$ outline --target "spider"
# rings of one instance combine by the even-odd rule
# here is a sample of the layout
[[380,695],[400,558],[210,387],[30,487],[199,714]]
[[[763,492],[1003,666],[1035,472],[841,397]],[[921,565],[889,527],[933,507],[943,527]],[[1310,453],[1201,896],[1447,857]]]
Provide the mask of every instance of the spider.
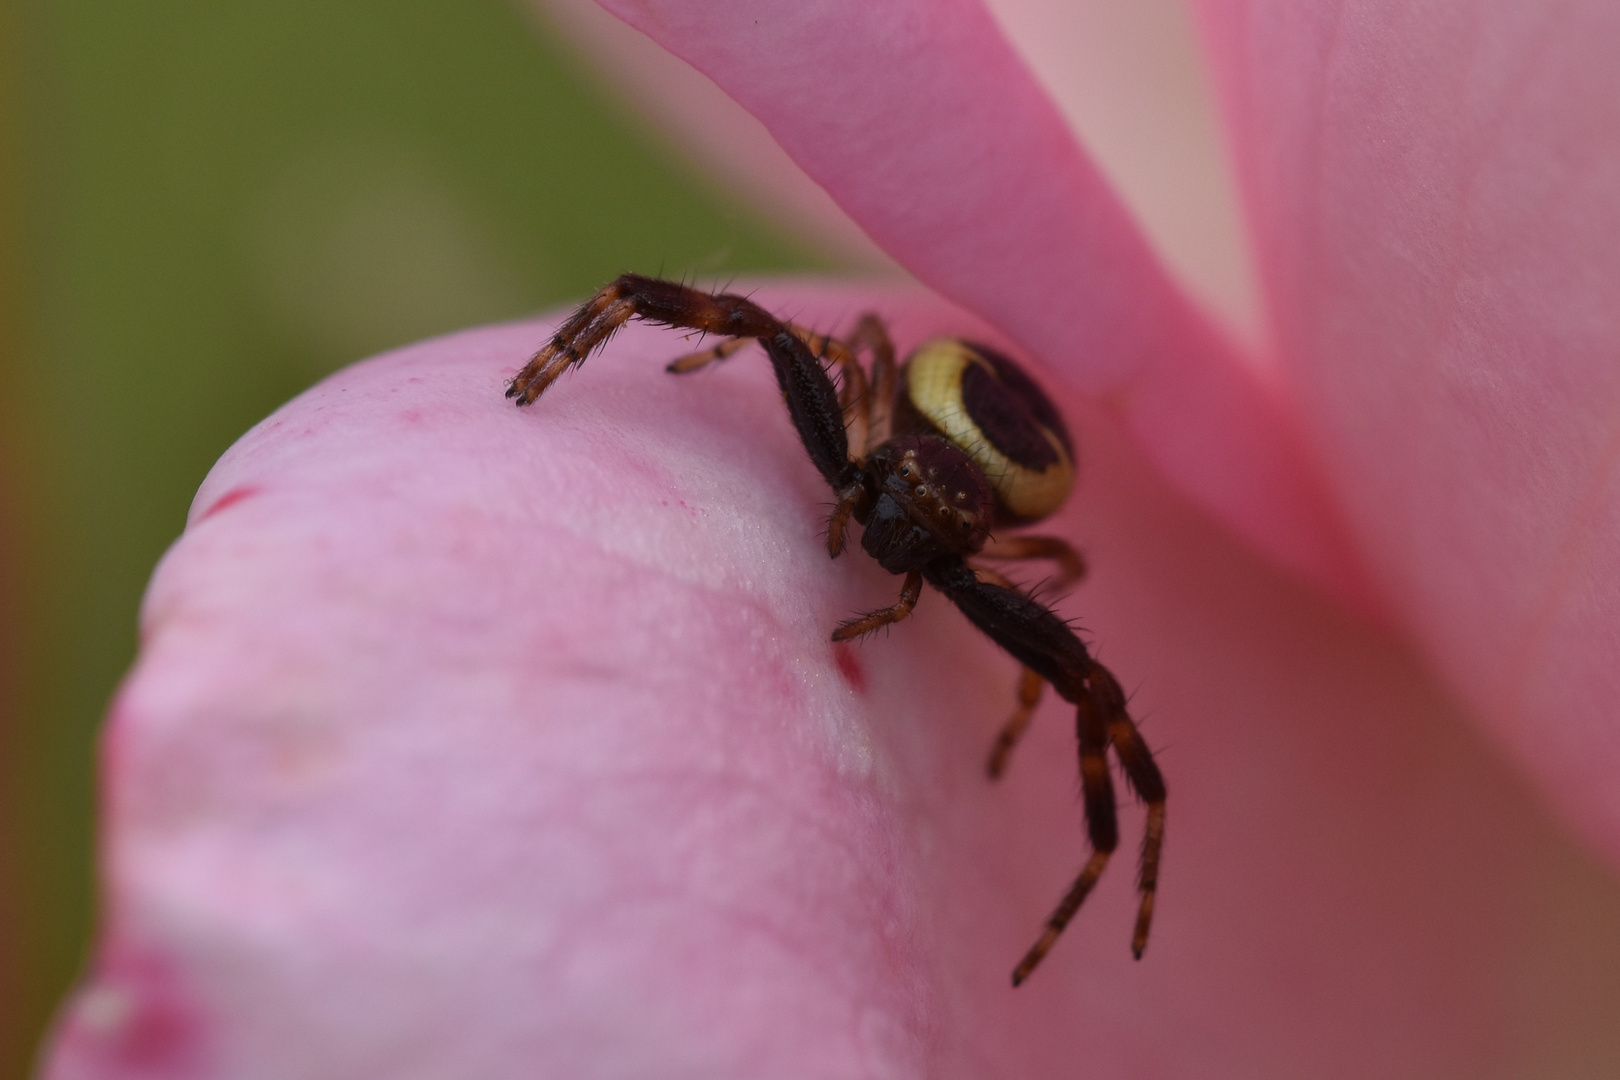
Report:
[[[844,550],[850,519],[862,525],[861,546],[887,570],[904,577],[897,603],[842,623],[831,636],[838,643],[858,638],[910,616],[925,581],[950,599],[971,622],[1023,665],[1015,710],[995,740],[986,768],[992,779],[1000,776],[1047,683],[1077,710],[1079,762],[1091,856],[1012,975],[1013,986],[1021,984],[1045,956],[1099,879],[1119,841],[1108,750],[1112,747],[1129,785],[1147,808],[1138,882],[1140,901],[1131,948],[1141,958],[1152,919],[1165,821],[1166,785],[1148,747],[1126,709],[1126,696],[1114,675],[1091,655],[1067,622],[998,573],[968,560],[1047,559],[1059,566],[1058,586],[1080,579],[1086,565],[1064,540],[1033,535],[992,540],[992,526],[1030,524],[1055,512],[1067,497],[1074,480],[1073,447],[1061,416],[1035,383],[1009,358],[984,346],[949,337],[921,344],[898,369],[886,327],[874,314],[862,315],[846,341],[779,320],[744,296],[704,292],[670,281],[625,274],[601,289],[568,318],[509,384],[505,395],[526,407],[631,318],[720,336],[722,343],[668,364],[671,373],[693,372],[758,340],[771,361],[789,412],[808,455],[837,497],[827,529],[827,551],[835,558]],[[869,378],[856,355],[861,350],[872,356]],[[839,369],[837,386],[823,360]]]

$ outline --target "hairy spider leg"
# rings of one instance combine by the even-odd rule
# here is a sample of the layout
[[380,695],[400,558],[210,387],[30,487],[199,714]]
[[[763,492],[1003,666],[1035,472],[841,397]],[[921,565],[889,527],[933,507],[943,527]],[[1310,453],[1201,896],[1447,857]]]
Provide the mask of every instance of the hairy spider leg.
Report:
[[857,506],[865,495],[865,486],[858,478],[837,492],[837,500],[828,521],[827,532],[827,545],[830,558],[837,558],[844,549],[848,524]]
[[691,353],[677,358],[666,365],[666,371],[673,374],[683,374],[696,371],[714,362],[728,358],[758,339],[744,337],[727,339],[709,348]]
[[1093,853],[1071,887],[1049,917],[1040,936],[1014,970],[1012,980],[1014,986],[1020,985],[1042,960],[1076,913],[1099,879],[1118,843],[1118,830],[1112,780],[1107,761],[1108,727],[1088,697],[1077,705],[1076,726],[1081,777],[1088,833]]
[[1140,904],[1131,948],[1139,959],[1146,945],[1156,898],[1158,866],[1164,838],[1166,786],[1150,751],[1127,711],[1125,695],[1112,673],[1092,657],[1068,624],[1039,602],[1019,592],[980,580],[963,559],[939,559],[924,569],[925,578],[948,597],[983,632],[1077,707],[1077,731],[1086,820],[1093,854],[1047,922],[1046,929],[1013,973],[1014,986],[1027,978],[1069,922],[1101,874],[1118,842],[1117,812],[1105,753],[1111,743],[1131,788],[1148,812],[1138,883]]
[[[870,425],[869,416],[870,399],[866,374],[851,348],[838,338],[818,333],[795,323],[784,323],[786,327],[802,341],[819,358],[826,358],[837,364],[841,375],[838,385],[838,399],[843,409],[846,429],[852,436],[852,453],[857,461],[863,461],[873,442],[869,436]],[[733,355],[757,339],[750,337],[728,339],[709,348],[680,357],[666,365],[666,371],[675,374],[686,374]]]
[[772,365],[792,420],[811,461],[833,489],[840,492],[859,477],[859,466],[850,457],[842,410],[834,384],[805,343],[783,323],[746,298],[732,294],[711,294],[671,282],[626,273],[600,290],[570,316],[511,382],[505,394],[522,406],[534,402],[567,368],[579,364],[630,318],[732,338],[759,338]]
[[899,600],[895,605],[874,611],[840,624],[832,634],[833,642],[849,641],[873,632],[878,629],[903,620],[911,614],[920,597],[923,578],[922,571],[911,571],[906,575]]
[[892,438],[892,416],[897,384],[897,370],[894,346],[883,321],[876,314],[868,312],[861,315],[848,339],[848,346],[855,353],[865,348],[871,355],[871,366],[868,417],[868,448],[878,446]]
[[991,779],[999,779],[1005,770],[1010,753],[1027,728],[1041,697],[1046,681],[1032,668],[1022,667],[1017,690],[1017,704],[1013,713],[998,734],[987,762],[987,773]]
[[[851,451],[856,461],[863,461],[871,449],[887,441],[892,436],[892,417],[897,380],[896,351],[883,320],[873,312],[862,313],[847,339],[821,334],[795,323],[784,324],[818,356],[824,356],[838,364],[842,376],[838,388],[839,400],[845,411],[846,430],[853,434]],[[665,370],[677,374],[689,373],[733,355],[757,339],[739,336],[670,361]],[[866,373],[857,356],[862,349],[871,354],[871,374]]]
[[[1050,559],[1057,564],[1058,574],[1048,582],[1053,591],[1063,591],[1083,578],[1087,571],[1085,560],[1066,540],[1050,536],[1029,535],[993,538],[973,557],[1002,561]],[[1025,667],[1021,672],[1016,693],[1017,704],[1011,716],[997,735],[987,765],[987,773],[994,780],[1003,774],[1011,751],[1027,729],[1045,683],[1032,669]],[[970,563],[979,579],[1010,589],[1016,588],[1005,576],[994,570]]]
[[1047,584],[1052,591],[1063,591],[1083,579],[1087,572],[1087,565],[1083,556],[1067,541],[1057,537],[1040,535],[1016,535],[1003,537],[992,537],[974,557],[996,561],[1050,560],[1056,564],[1058,572]]
[[1132,943],[1133,954],[1140,960],[1147,944],[1156,896],[1158,869],[1164,840],[1166,788],[1162,776],[1141,733],[1126,711],[1124,692],[1110,671],[1097,665],[1090,678],[1094,698],[1102,702],[1109,716],[1108,724],[1109,738],[1130,787],[1147,808],[1147,812],[1139,864],[1138,887],[1141,900]]
[[[877,315],[864,312],[847,340],[813,332],[796,324],[788,324],[817,355],[825,355],[837,362],[844,376],[839,387],[839,398],[845,409],[846,428],[859,434],[853,440],[852,453],[857,461],[864,461],[872,449],[889,440],[896,382],[895,352],[885,325]],[[872,354],[872,372],[869,378],[856,355],[864,348]]]
[[791,329],[817,357],[825,357],[837,364],[841,375],[838,385],[838,399],[843,410],[846,433],[851,436],[851,456],[858,462],[864,461],[873,444],[870,438],[870,396],[867,375],[853,351],[841,339],[812,331],[796,324],[788,324]]

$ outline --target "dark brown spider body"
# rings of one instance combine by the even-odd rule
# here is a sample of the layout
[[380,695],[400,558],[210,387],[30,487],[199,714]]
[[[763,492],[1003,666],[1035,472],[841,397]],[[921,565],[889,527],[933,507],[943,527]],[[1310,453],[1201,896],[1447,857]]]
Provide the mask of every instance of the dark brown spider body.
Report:
[[[671,372],[694,371],[757,339],[764,348],[805,451],[838,498],[828,524],[827,551],[840,555],[851,518],[862,526],[861,547],[887,570],[905,576],[898,603],[841,624],[831,635],[836,642],[857,638],[909,616],[925,581],[950,599],[970,621],[1024,666],[1016,710],[999,734],[987,767],[992,778],[1000,775],[1047,682],[1075,707],[1084,803],[1092,856],[1012,976],[1016,986],[1038,965],[1100,876],[1119,840],[1108,755],[1111,747],[1133,792],[1149,807],[1138,880],[1141,900],[1132,946],[1138,958],[1145,947],[1153,912],[1164,827],[1165,785],[1113,674],[1095,659],[1065,621],[981,561],[1043,559],[1059,565],[1058,587],[1081,578],[1085,562],[1063,539],[1042,536],[990,537],[994,526],[1036,522],[1058,510],[1075,482],[1073,446],[1060,414],[1043,392],[1010,358],[984,346],[946,337],[925,342],[898,368],[886,329],[875,316],[862,316],[848,339],[831,338],[779,320],[742,296],[706,293],[667,281],[624,274],[579,308],[506,388],[507,396],[527,406],[631,317],[725,337],[720,345],[669,364]],[[856,357],[861,350],[872,356],[870,376]],[[823,359],[838,367],[838,385],[823,366]]]

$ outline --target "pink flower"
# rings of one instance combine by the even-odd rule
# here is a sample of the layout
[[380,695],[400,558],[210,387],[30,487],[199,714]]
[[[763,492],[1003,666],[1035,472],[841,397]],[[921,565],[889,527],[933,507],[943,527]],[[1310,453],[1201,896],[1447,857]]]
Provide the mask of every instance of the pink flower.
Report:
[[146,600],[142,657],[112,712],[105,747],[105,926],[94,971],[64,1017],[47,1076],[568,1076],[1571,1075],[1615,1060],[1616,883],[1564,833],[1571,825],[1609,867],[1620,854],[1620,739],[1616,739],[1620,226],[1617,19],[1605,5],[1208,6],[1203,27],[1226,102],[1266,298],[1265,345],[1251,356],[1219,334],[1169,279],[986,13],[968,0],[827,0],[789,5],[615,3],[615,9],[731,92],[892,256],[966,311],[914,292],[781,284],[758,290],[767,306],[831,327],[872,306],[891,317],[903,345],[934,331],[1001,333],[1040,363],[1082,433],[1083,492],[1053,527],[1088,547],[1095,575],[1065,603],[1129,687],[1171,783],[1170,829],[1156,935],[1142,964],[1130,962],[1131,880],[1118,865],[1034,979],[1015,993],[1005,977],[1084,856],[1067,715],[1049,706],[1001,785],[982,780],[982,753],[1010,703],[1015,668],[933,595],[888,637],[834,650],[827,631],[848,613],[888,602],[898,582],[859,556],[828,562],[817,545],[827,491],[803,457],[757,357],[675,383],[654,366],[683,348],[675,334],[636,328],[526,413],[500,400],[500,387],[547,332],[541,323],[473,331],[356,366],[313,389],[248,434],[213,470]]

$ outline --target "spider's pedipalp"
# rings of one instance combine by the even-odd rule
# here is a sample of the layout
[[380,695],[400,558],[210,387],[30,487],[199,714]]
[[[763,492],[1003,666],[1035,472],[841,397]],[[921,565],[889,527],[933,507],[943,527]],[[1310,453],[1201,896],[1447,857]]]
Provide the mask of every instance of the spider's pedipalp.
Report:
[[916,570],[906,576],[899,601],[890,607],[877,610],[847,621],[836,628],[832,636],[832,642],[842,642],[852,640],[869,634],[881,628],[903,620],[910,615],[920,597],[922,582],[922,574]]

